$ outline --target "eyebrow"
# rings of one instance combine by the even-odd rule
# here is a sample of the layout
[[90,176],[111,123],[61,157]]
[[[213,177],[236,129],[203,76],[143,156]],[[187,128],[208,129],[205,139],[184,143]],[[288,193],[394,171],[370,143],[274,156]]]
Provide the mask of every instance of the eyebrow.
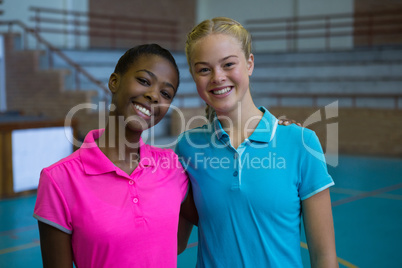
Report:
[[[136,73],[143,72],[145,72],[151,76],[152,78],[157,79],[157,76],[153,73],[148,70],[144,69],[143,69],[136,71]],[[166,86],[171,87],[174,91],[175,93],[176,91],[176,89],[171,83],[167,82],[163,82]]]
[[[238,58],[238,56],[236,55],[231,55],[227,56],[220,60],[219,62],[222,62],[232,57],[234,57]],[[198,64],[209,64],[206,62],[197,62],[193,65],[196,66]]]

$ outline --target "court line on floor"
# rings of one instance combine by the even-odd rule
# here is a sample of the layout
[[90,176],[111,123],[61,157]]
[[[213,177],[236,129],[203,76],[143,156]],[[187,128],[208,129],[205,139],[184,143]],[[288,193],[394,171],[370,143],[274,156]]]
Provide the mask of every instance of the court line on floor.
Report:
[[189,248],[195,247],[198,246],[198,242],[195,242],[188,244],[186,248],[186,249]]
[[19,246],[9,248],[1,249],[0,250],[0,255],[1,255],[14,252],[17,251],[31,248],[36,247],[40,245],[40,242],[38,241],[37,241],[30,243],[21,245]]
[[[357,268],[359,267],[341,258],[337,257],[337,260],[338,262],[346,267],[351,268]],[[188,244],[186,249],[191,248],[198,246],[198,242],[195,242]],[[300,247],[301,247],[308,250],[308,247],[306,243],[302,242],[300,242]]]
[[[36,241],[34,242],[14,247],[2,249],[0,249],[0,255],[1,255],[14,252],[17,251],[31,248],[36,247],[40,245],[40,241]],[[346,267],[351,268],[357,268],[359,267],[341,258],[337,257],[337,260],[338,262]],[[192,248],[198,246],[198,242],[194,242],[189,244],[188,243],[187,249],[190,248]],[[300,246],[303,248],[308,250],[308,247],[306,243],[302,242],[300,242]]]
[[30,225],[14,229],[3,231],[0,232],[0,236],[7,236],[16,235],[14,234],[27,231],[31,231],[34,230],[38,228],[38,225],[36,224],[32,225]]
[[[359,194],[367,193],[367,191],[356,190],[352,189],[344,188],[333,187],[330,189],[331,195],[332,193],[337,194],[358,195]],[[372,197],[379,198],[393,200],[402,200],[402,195],[398,194],[392,194],[383,193]]]
[[[359,267],[345,260],[338,257],[337,258],[338,263],[339,263],[345,266],[345,267],[352,268],[357,268]],[[308,247],[306,243],[302,242],[300,242],[300,246],[303,248],[308,250]]]
[[382,188],[372,191],[366,192],[349,197],[336,201],[332,202],[332,207],[334,207],[348,203],[362,199],[369,197],[372,197],[381,194],[391,191],[396,190],[402,188],[402,183],[398,183],[400,184],[397,184]]

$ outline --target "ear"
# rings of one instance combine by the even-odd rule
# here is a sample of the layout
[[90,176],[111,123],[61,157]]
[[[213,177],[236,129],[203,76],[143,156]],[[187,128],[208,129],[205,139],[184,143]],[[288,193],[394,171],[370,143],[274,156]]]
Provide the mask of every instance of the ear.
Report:
[[254,66],[254,55],[252,53],[249,55],[249,59],[248,57],[247,61],[248,75],[251,76],[253,72]]
[[112,93],[116,93],[118,89],[120,81],[120,76],[118,74],[114,73],[113,72],[110,76],[108,84],[109,88],[109,89]]

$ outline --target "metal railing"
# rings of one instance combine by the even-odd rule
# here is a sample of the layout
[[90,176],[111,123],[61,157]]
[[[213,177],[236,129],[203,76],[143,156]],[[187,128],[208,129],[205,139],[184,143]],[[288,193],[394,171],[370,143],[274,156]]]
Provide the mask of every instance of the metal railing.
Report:
[[311,16],[306,16],[271,19],[264,18],[256,19],[250,19],[245,21],[245,26],[252,34],[254,43],[258,45],[259,42],[281,42],[286,45],[283,48],[289,51],[296,51],[301,49],[300,46],[301,42],[314,39],[322,41],[321,48],[326,50],[330,50],[337,47],[330,43],[336,38],[349,37],[352,41],[352,47],[359,46],[367,46],[397,44],[402,44],[402,9],[372,12],[332,14]]
[[137,16],[130,17],[124,16],[115,16],[107,14],[54,9],[39,7],[32,7],[29,9],[35,13],[30,19],[34,22],[37,33],[47,33],[73,37],[74,41],[73,48],[82,48],[80,37],[89,38],[89,47],[116,48],[125,48],[130,47],[134,44],[149,43],[167,43],[170,49],[177,49],[177,43],[180,39],[179,37],[178,22],[173,20],[152,18],[140,18]]
[[34,29],[30,28],[26,25],[20,21],[15,20],[9,21],[0,21],[0,26],[7,26],[8,29],[8,33],[12,34],[14,31],[13,27],[15,26],[19,27],[22,31],[23,49],[29,49],[28,40],[28,35],[32,36],[37,43],[37,46],[43,45],[48,52],[48,64],[49,68],[54,68],[54,55],[56,55],[64,61],[69,66],[74,69],[75,85],[75,89],[81,89],[80,82],[80,75],[84,76],[87,79],[99,89],[104,92],[106,97],[110,93],[107,87],[99,80],[95,78],[78,64],[71,59],[67,56],[59,49],[50,43],[46,40]]

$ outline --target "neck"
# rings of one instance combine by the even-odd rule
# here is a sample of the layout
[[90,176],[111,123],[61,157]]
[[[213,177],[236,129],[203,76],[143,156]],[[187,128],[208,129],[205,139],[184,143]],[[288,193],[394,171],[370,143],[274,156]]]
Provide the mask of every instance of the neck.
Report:
[[233,147],[237,148],[241,143],[253,133],[261,119],[263,114],[256,106],[253,101],[249,92],[249,90],[244,97],[241,102],[239,102],[235,109],[227,113],[221,113],[217,112],[217,116],[223,128],[228,134],[230,138]]
[[96,142],[103,153],[114,163],[131,163],[134,157],[138,157],[135,159],[139,159],[139,142],[141,137],[142,132],[135,132],[130,130],[126,127],[120,130],[119,126],[113,126],[109,123],[106,127],[104,132]]

